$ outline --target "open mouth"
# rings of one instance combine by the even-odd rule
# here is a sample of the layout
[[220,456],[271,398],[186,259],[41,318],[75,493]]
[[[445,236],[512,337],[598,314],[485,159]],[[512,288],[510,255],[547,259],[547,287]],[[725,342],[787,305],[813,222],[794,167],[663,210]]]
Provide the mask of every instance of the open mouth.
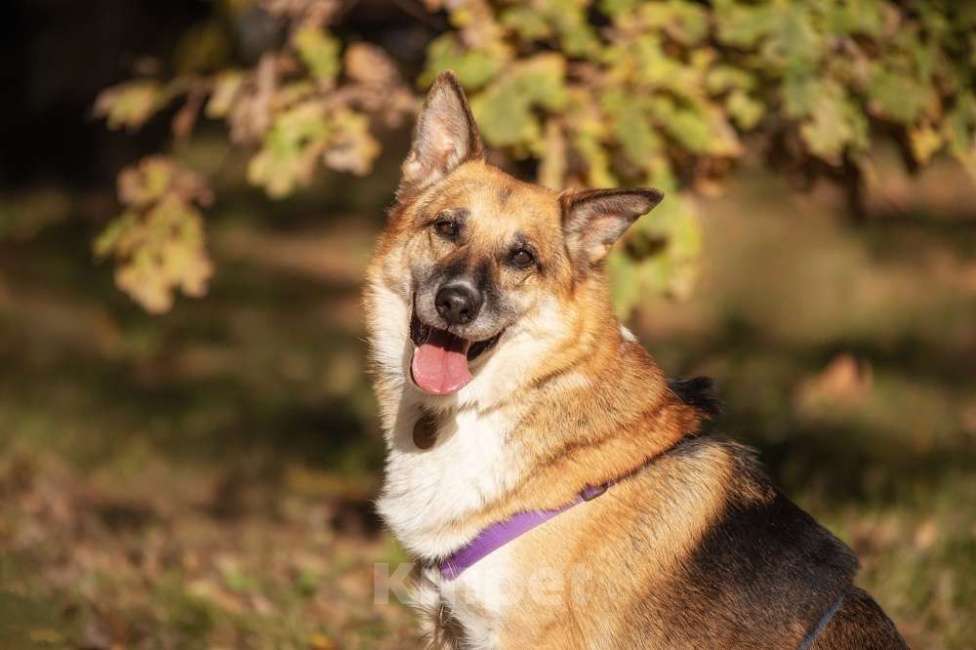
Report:
[[504,330],[488,339],[480,341],[470,341],[445,330],[433,327],[423,323],[413,313],[410,325],[410,336],[415,346],[411,367],[412,378],[416,385],[426,392],[438,395],[447,395],[455,392],[472,380],[469,364],[496,344]]

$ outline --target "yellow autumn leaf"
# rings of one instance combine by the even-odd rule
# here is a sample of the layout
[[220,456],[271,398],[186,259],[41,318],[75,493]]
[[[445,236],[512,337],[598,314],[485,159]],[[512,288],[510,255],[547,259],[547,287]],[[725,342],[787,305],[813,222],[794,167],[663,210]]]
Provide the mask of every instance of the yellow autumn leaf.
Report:
[[102,91],[95,100],[94,115],[105,119],[110,129],[124,128],[131,131],[139,128],[156,112],[165,106],[170,98],[163,85],[154,80],[137,80],[110,87]]

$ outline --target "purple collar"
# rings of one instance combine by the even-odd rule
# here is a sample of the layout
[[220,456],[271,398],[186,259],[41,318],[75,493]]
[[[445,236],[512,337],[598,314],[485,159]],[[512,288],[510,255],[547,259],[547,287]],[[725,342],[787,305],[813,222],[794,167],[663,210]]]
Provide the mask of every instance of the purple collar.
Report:
[[438,566],[442,578],[448,581],[452,580],[489,554],[556,516],[582,503],[595,499],[617,483],[638,473],[660,457],[681,445],[685,438],[682,438],[669,448],[647,458],[638,466],[625,474],[598,485],[585,486],[572,501],[558,508],[520,512],[505,520],[492,524],[481,530],[475,538],[440,562]]
[[456,578],[467,569],[489,554],[556,516],[580,504],[598,497],[617,481],[613,480],[598,486],[588,486],[581,491],[574,500],[558,508],[520,512],[507,519],[493,524],[483,529],[473,540],[450,555],[438,565],[442,577],[449,581]]

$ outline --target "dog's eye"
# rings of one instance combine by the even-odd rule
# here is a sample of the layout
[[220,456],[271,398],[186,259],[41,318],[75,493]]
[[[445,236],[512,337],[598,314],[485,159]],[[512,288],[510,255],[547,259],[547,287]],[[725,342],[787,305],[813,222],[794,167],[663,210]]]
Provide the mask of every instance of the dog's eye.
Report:
[[434,230],[439,236],[452,241],[457,238],[459,231],[458,225],[455,221],[445,218],[441,218],[434,222]]
[[528,249],[520,248],[514,250],[510,255],[509,260],[510,264],[516,268],[525,269],[535,263],[535,259],[532,253]]

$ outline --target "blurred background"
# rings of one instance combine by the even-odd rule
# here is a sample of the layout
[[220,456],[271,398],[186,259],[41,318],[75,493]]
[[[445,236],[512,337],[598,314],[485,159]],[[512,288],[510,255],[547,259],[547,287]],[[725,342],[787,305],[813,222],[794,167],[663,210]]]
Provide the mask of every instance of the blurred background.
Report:
[[359,294],[363,271],[395,186],[418,98],[438,69],[454,68],[468,89],[496,164],[554,187],[654,184],[669,192],[665,204],[641,222],[611,262],[617,307],[670,376],[715,376],[727,409],[715,428],[757,447],[778,484],[859,553],[860,581],[885,607],[914,648],[965,648],[976,634],[976,130],[974,14],[967,3],[864,1],[801,2],[466,1],[174,0],[167,2],[29,0],[0,8],[3,154],[0,164],[0,648],[417,648],[410,613],[398,604],[373,604],[373,564],[407,559],[373,514],[384,449],[366,376]]

